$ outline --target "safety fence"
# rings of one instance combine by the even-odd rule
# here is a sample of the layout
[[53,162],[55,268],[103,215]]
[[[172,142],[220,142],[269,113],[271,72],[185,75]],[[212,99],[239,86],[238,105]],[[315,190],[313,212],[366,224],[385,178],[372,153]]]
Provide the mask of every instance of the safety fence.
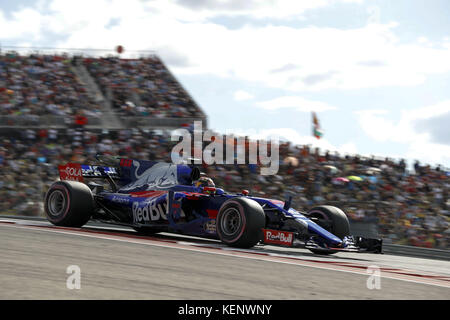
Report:
[[[18,116],[12,115],[8,115],[4,116],[0,116],[0,127],[7,128],[11,127],[44,128],[49,128],[60,129],[69,127],[75,124],[74,118],[70,117],[50,115],[22,115]],[[158,118],[143,116],[123,116],[116,114],[123,124],[123,128],[140,128],[144,129],[159,128],[181,128],[187,125],[192,125],[194,121],[202,121],[203,128],[207,128],[207,119],[202,117],[192,118]],[[102,123],[102,118],[88,117],[86,127],[89,128],[109,129],[109,128],[107,123]]]
[[391,244],[383,244],[383,252],[386,254],[415,257],[429,259],[434,259],[450,261],[450,250],[446,250],[430,248],[424,248],[420,247],[410,246]]
[[207,121],[206,117],[204,118],[199,117],[197,118],[159,118],[131,116],[129,117],[120,117],[125,126],[131,128],[181,128],[187,125],[192,125],[196,121],[202,121],[203,128],[207,128]]
[[[65,128],[75,123],[73,118],[69,116],[43,115],[4,115],[0,117],[0,127],[23,127],[46,128]],[[87,126],[100,126],[101,122],[100,118],[92,117],[88,117],[87,122]]]

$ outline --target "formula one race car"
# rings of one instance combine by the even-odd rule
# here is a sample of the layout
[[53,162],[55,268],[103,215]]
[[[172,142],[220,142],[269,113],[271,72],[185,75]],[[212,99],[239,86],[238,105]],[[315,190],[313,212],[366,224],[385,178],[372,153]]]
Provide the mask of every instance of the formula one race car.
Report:
[[[242,248],[249,248],[259,243],[278,245],[303,247],[319,254],[329,254],[341,251],[382,253],[382,239],[370,239],[350,235],[349,222],[344,212],[338,208],[330,206],[317,206],[306,212],[300,212],[291,207],[291,199],[284,201],[254,197],[245,190],[238,194],[231,194],[215,186],[212,180],[203,176],[195,165],[178,164],[99,156],[100,166],[69,163],[59,167],[60,179],[51,186],[45,197],[45,209],[48,220],[56,226],[80,227],[92,220],[132,227],[141,234],[154,234],[160,232],[169,232],[218,239],[230,246]],[[85,179],[100,178],[108,182],[106,185],[92,181],[85,183]]]

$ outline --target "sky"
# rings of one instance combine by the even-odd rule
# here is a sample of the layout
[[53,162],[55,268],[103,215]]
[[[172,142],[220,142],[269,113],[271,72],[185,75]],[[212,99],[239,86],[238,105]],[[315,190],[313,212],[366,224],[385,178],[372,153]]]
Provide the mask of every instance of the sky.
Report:
[[[450,2],[446,0],[317,0],[313,1],[269,0],[170,0],[88,0],[69,1],[65,0],[0,0],[0,44],[5,51],[8,46],[105,49],[91,54],[111,54],[117,45],[125,47],[124,57],[135,57],[150,50],[155,51],[208,116],[210,128],[222,133],[246,134],[256,138],[274,136],[300,144],[310,144],[323,150],[336,150],[343,154],[373,155],[407,160],[410,165],[415,161],[450,168],[450,11]],[[311,136],[311,111],[317,113],[324,136],[319,140]]]

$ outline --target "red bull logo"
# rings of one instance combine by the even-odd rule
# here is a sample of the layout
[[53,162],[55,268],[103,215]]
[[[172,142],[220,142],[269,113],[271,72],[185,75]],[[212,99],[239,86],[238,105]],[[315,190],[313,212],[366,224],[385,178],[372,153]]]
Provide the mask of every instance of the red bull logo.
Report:
[[264,235],[264,241],[265,243],[270,244],[285,245],[292,246],[293,240],[293,234],[292,232],[282,231],[277,230],[263,229]]

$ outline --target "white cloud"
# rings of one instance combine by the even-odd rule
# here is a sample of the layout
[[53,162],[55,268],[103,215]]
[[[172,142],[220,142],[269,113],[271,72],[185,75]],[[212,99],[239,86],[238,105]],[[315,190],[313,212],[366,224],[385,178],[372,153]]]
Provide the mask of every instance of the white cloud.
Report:
[[[161,50],[163,60],[167,52],[184,56],[188,64],[168,64],[178,74],[205,74],[257,82],[269,87],[287,89],[293,91],[315,91],[332,88],[353,89],[386,86],[409,86],[421,84],[429,75],[450,72],[450,47],[446,41],[433,46],[416,41],[409,43],[399,43],[395,31],[396,23],[382,24],[372,23],[362,27],[350,29],[322,28],[312,26],[297,28],[289,26],[289,20],[282,20],[286,25],[271,25],[269,18],[288,17],[312,8],[322,7],[339,2],[330,0],[314,1],[253,1],[248,6],[236,1],[229,5],[218,5],[203,1],[199,8],[183,6],[173,1],[146,1],[130,0],[125,2],[117,0],[75,1],[51,0],[45,13],[32,8],[20,9],[10,20],[0,14],[0,38],[5,39],[25,38],[39,47],[44,39],[46,44],[66,48],[112,48],[121,43],[124,47],[128,56],[132,55],[131,50]],[[267,17],[265,25],[247,25],[238,29],[229,29],[207,19],[223,13],[238,15]],[[67,35],[64,40],[53,42],[47,34]],[[109,28],[110,19],[117,19],[117,23]],[[296,67],[285,69],[286,65]]]
[[[228,76],[256,82],[261,82],[270,87],[286,89],[294,91],[316,91],[329,88],[352,89],[386,86],[410,86],[425,82],[427,74],[450,72],[450,50],[429,48],[416,44],[399,44],[394,32],[395,24],[388,25],[370,25],[357,29],[342,30],[333,28],[308,27],[299,29],[283,26],[271,26],[259,27],[247,26],[238,30],[229,30],[223,27],[212,28],[216,44],[200,52],[191,52],[192,60],[195,64],[190,68],[177,70],[186,73],[213,73],[223,76]],[[274,73],[271,71],[279,69],[287,64],[299,66],[286,71]],[[359,61],[379,61],[378,66],[360,64]],[[208,33],[200,38],[213,38]],[[230,53],[229,47],[240,48]],[[203,47],[202,43],[195,43],[195,46]],[[203,33],[200,28],[198,32]]]
[[425,37],[421,36],[417,38],[417,42],[422,43],[420,44],[425,44],[429,42],[429,40]]
[[283,108],[291,108],[303,112],[312,112],[310,111],[320,112],[337,109],[337,108],[328,104],[323,102],[317,101],[308,100],[302,97],[298,96],[283,96],[266,101],[258,102],[255,105],[266,110],[275,110]]
[[0,9],[0,39],[14,39],[18,37],[26,36],[38,41],[42,35],[42,31],[43,17],[39,12],[33,9],[29,8],[24,8],[20,10],[12,13],[12,17],[9,19],[5,18],[4,14]]
[[253,95],[243,90],[238,90],[234,92],[233,96],[236,101],[243,101],[253,99],[254,97]]
[[355,143],[351,142],[347,142],[340,146],[337,150],[343,153],[351,154],[353,155],[358,154],[358,151],[356,146]]
[[405,111],[411,119],[427,119],[432,118],[443,115],[444,114],[450,111],[450,100],[446,100],[438,103],[434,105],[423,107],[411,110]]
[[[374,140],[380,142],[384,142],[392,138],[393,133],[397,131],[397,128],[391,120],[384,117],[388,112],[387,110],[375,109],[377,110],[363,110],[355,112],[358,117],[360,126],[362,127],[366,134]],[[396,137],[399,138],[399,136]]]
[[308,10],[321,8],[332,5],[336,3],[360,3],[364,0],[317,0],[313,1],[305,0],[298,0],[294,1],[290,0],[248,0],[244,1],[240,0],[178,0],[176,1],[163,1],[149,2],[148,5],[159,10],[166,15],[177,18],[182,17],[186,21],[197,21],[218,16],[240,16],[251,17],[257,19],[264,19],[268,18],[277,19],[292,19],[301,17],[304,12]]
[[443,144],[434,142],[430,132],[420,132],[416,125],[417,121],[438,117],[449,112],[450,112],[450,99],[430,106],[408,110],[402,110],[400,119],[396,121],[391,118],[388,110],[367,110],[355,112],[358,117],[359,123],[364,132],[375,141],[384,142],[393,142],[406,144],[408,149],[404,157],[414,159],[418,159],[425,163],[446,164],[450,164],[450,145]]

